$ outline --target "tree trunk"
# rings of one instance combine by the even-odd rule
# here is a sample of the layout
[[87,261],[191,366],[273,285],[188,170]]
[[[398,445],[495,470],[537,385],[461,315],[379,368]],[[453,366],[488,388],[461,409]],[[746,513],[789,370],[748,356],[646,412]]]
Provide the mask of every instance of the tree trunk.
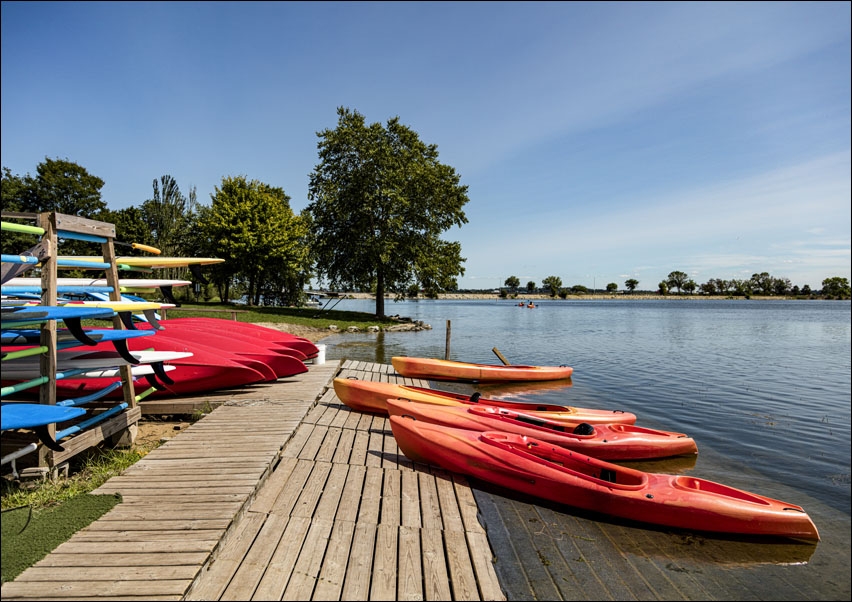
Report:
[[383,319],[385,317],[384,312],[384,279],[382,270],[380,269],[377,274],[376,299],[376,316]]

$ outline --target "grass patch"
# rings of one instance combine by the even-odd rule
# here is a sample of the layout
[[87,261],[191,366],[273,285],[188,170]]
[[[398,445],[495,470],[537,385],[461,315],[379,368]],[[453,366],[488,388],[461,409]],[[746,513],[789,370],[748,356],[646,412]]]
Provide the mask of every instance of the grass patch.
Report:
[[24,506],[3,510],[0,527],[2,554],[2,562],[0,568],[3,583],[13,580],[28,568],[43,558],[75,533],[103,515],[120,502],[120,495],[98,495],[84,494],[67,499],[55,506],[43,507],[37,510],[30,506]]
[[90,495],[92,491],[145,456],[150,450],[145,448],[129,449],[102,449],[94,448],[72,460],[68,478],[44,481],[33,487],[22,487],[21,483],[5,478],[0,481],[0,503],[2,507],[2,560],[0,568],[0,580],[4,582],[12,580],[68,539],[76,532],[92,523],[122,500],[119,495]]

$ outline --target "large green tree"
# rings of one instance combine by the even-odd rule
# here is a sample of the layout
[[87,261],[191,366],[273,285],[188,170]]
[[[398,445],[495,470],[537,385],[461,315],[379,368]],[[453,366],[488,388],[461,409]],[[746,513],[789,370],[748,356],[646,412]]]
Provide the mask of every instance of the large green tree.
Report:
[[460,243],[443,240],[440,235],[449,228],[468,223],[462,207],[468,202],[467,186],[460,185],[460,178],[452,167],[439,163],[437,145],[423,143],[417,134],[395,117],[382,124],[366,124],[363,114],[340,107],[336,129],[319,132],[318,154],[320,161],[310,176],[307,213],[311,216],[311,248],[317,276],[335,288],[374,290],[376,294],[376,316],[384,316],[384,292],[394,292],[399,299],[415,283],[429,294],[457,289],[457,277],[464,274]]
[[844,277],[836,276],[835,277],[827,278],[822,281],[822,294],[829,297],[846,298],[850,298],[850,284],[848,279]]
[[685,286],[689,279],[687,274],[684,272],[676,270],[671,272],[668,276],[666,281],[667,287],[670,291],[671,288],[677,288],[679,293],[680,293]]
[[547,276],[542,282],[542,287],[548,289],[551,297],[555,297],[559,292],[562,286],[562,280],[557,276]]
[[309,277],[309,259],[306,241],[308,230],[306,218],[294,214],[289,204],[290,197],[281,189],[241,176],[224,178],[211,197],[212,205],[200,211],[198,223],[205,250],[213,256],[224,259],[224,263],[212,270],[223,300],[230,299],[230,289],[233,282],[243,282],[250,304],[260,304],[261,298],[291,301],[298,299]]

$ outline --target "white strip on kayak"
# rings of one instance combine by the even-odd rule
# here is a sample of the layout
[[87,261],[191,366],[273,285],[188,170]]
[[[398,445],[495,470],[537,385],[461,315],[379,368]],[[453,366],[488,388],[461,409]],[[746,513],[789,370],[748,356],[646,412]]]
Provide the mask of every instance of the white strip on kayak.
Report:
[[[76,376],[75,378],[108,378],[121,376],[119,368],[108,368],[105,369],[89,371]],[[144,364],[131,367],[131,373],[133,377],[155,374],[154,368],[149,364]],[[177,366],[168,365],[164,365],[163,369],[167,372],[175,370]]]
[[[62,351],[57,354],[57,371],[62,372],[79,369],[105,369],[128,365],[130,364],[115,351],[92,351],[78,350],[76,351]],[[36,355],[10,360],[3,361],[2,375],[4,380],[25,380],[40,377],[40,356]],[[192,352],[154,351],[131,351],[130,353],[139,360],[140,364],[150,364],[156,362],[163,362],[192,357]]]

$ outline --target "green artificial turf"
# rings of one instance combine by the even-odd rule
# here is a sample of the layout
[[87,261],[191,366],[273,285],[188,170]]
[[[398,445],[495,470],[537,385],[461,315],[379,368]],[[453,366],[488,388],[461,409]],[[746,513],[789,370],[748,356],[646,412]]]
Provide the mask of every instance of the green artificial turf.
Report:
[[99,518],[121,501],[120,495],[97,495],[85,494],[68,500],[57,506],[33,510],[28,506],[3,510],[0,525],[2,556],[1,579],[3,583],[13,580],[25,570],[41,559],[80,530]]

